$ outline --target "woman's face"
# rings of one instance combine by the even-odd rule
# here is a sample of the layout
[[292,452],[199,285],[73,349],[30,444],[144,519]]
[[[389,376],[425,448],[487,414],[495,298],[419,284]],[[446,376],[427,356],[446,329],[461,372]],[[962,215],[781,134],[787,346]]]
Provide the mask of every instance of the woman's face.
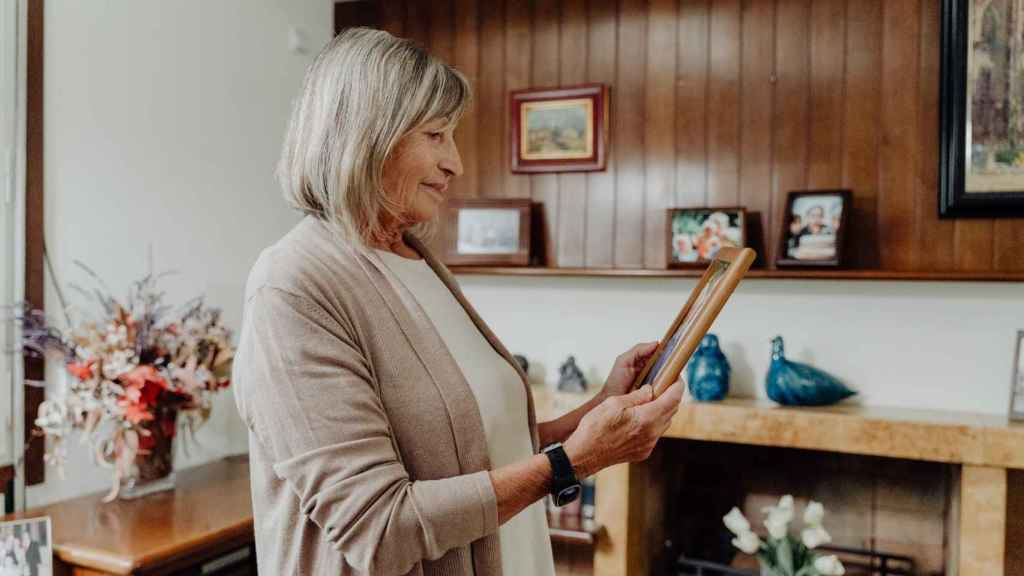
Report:
[[386,194],[404,207],[405,220],[410,224],[428,221],[434,218],[440,206],[444,202],[451,179],[464,173],[461,161],[453,136],[455,125],[440,117],[426,123],[404,136],[384,164],[383,171],[383,187]]

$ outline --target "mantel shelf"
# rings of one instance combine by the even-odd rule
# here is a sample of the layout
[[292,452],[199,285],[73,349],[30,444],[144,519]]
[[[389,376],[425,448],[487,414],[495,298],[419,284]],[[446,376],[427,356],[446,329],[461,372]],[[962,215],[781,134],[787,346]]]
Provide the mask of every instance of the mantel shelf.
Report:
[[680,408],[664,437],[804,449],[970,465],[1024,469],[1024,424],[1010,422],[1007,417],[981,414],[874,407],[846,404],[820,408],[795,408],[778,406],[766,400],[744,399],[729,399],[719,403],[689,403]]
[[601,526],[591,519],[586,519],[576,516],[557,514],[548,511],[548,518],[550,537],[553,542],[589,546],[594,545],[601,530]]
[[[746,278],[766,279],[851,280],[924,281],[1020,282],[1024,282],[1024,272],[950,272],[835,269],[777,269],[755,268],[746,273]],[[613,269],[591,268],[518,267],[452,266],[451,270],[458,275],[530,276],[577,277],[682,278],[700,277],[704,269]]]

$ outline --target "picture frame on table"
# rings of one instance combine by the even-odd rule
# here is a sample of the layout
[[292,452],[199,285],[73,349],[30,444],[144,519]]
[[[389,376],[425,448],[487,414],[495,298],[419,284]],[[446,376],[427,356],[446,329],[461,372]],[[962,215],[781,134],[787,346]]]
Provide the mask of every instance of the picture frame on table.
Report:
[[1016,337],[1012,374],[1011,387],[1009,417],[1011,421],[1024,421],[1024,330],[1018,330]]
[[1013,27],[1024,7],[1024,0],[942,0],[941,76],[940,83],[940,155],[939,218],[995,218],[1024,216],[1024,108],[1016,104],[1024,100],[1024,44],[1015,40],[1019,34]]
[[609,119],[609,87],[605,84],[587,84],[571,87],[517,90],[510,93],[511,171],[517,173],[570,172],[579,171],[600,171],[606,169]]
[[725,247],[738,248],[747,247],[746,210],[741,207],[708,207],[706,208],[671,208],[667,210],[667,247],[666,251],[668,268],[698,268],[707,266],[715,257],[720,249]]
[[52,576],[54,570],[52,528],[50,516],[43,517],[24,518],[16,520],[0,522],[0,543],[4,552],[0,556],[0,574],[24,574],[32,576]]
[[777,267],[842,267],[846,261],[846,241],[852,204],[852,193],[848,190],[810,190],[788,192],[776,260]]
[[447,266],[526,266],[530,264],[532,225],[532,202],[528,199],[457,199],[449,200],[445,207],[442,259]]

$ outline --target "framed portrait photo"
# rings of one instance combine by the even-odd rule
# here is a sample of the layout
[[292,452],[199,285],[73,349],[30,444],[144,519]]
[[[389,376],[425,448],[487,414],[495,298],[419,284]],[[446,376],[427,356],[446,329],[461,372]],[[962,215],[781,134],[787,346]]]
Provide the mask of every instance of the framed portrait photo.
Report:
[[1024,106],[1024,45],[1020,40],[1019,21],[1024,10],[1024,0],[943,0],[940,104],[941,128],[939,217],[1007,217],[1024,216]]
[[511,136],[511,171],[520,173],[592,171],[605,170],[608,121],[608,86],[603,84],[589,84],[575,87],[544,89],[534,89],[515,91],[510,94]]
[[527,266],[530,262],[532,205],[529,199],[463,199],[449,201],[446,206],[443,262],[450,266]]
[[53,576],[53,552],[51,522],[49,517],[39,517],[0,522],[0,572],[1,576]]
[[852,196],[850,190],[822,190],[818,191],[796,191],[788,193],[776,262],[777,266],[841,267],[844,261],[844,240],[847,232]]
[[1024,330],[1018,330],[1016,337],[1011,384],[1010,406],[1009,415],[1011,420],[1018,421],[1024,421]]
[[746,247],[746,213],[744,208],[674,208],[667,211],[668,222],[666,228],[668,238],[667,255],[669,268],[703,267],[712,261],[722,247],[741,248]]

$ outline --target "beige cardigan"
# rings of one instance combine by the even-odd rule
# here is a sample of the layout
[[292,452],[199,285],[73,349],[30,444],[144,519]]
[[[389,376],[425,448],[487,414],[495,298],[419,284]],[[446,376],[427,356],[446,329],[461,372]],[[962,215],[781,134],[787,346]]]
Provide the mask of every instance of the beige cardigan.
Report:
[[[251,271],[246,290],[245,312],[233,377],[237,406],[249,429],[250,463],[258,563],[261,574],[487,575],[501,575],[496,499],[488,472],[490,465],[482,422],[474,396],[457,365],[423,311],[406,309],[398,291],[404,289],[373,251],[344,241],[323,222],[308,216],[276,244],[263,252]],[[529,424],[536,452],[537,432],[532,395],[517,364],[465,299],[451,274],[415,239],[407,238],[451,291],[489,342],[520,374],[527,391]]]

